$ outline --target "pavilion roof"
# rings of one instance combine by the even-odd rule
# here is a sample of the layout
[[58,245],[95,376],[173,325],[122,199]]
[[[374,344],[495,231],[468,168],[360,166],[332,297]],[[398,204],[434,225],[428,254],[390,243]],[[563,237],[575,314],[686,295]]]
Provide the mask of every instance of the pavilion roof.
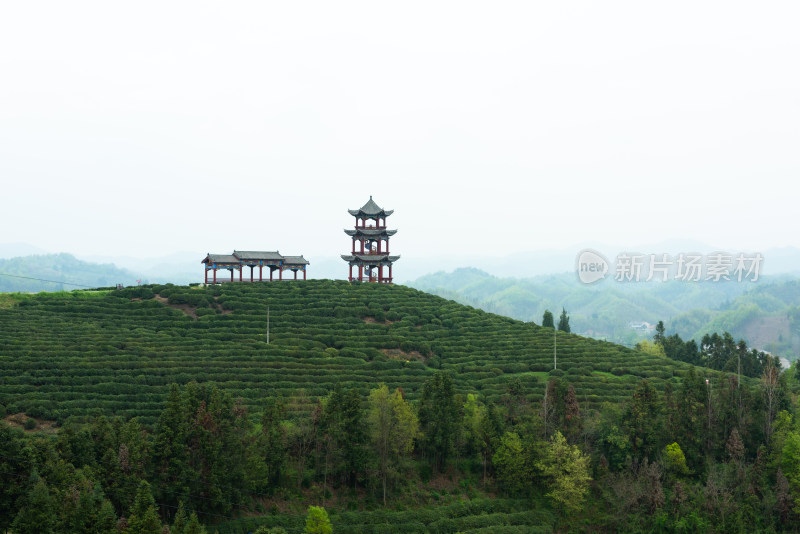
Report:
[[208,253],[207,256],[201,263],[218,263],[216,264],[225,263],[239,263],[240,259],[234,255],[222,254],[214,254]]
[[302,255],[300,256],[283,256],[284,265],[308,265],[309,263]]
[[366,217],[377,216],[385,217],[392,214],[394,210],[385,210],[377,205],[370,195],[370,199],[358,210],[348,210],[349,213],[354,216],[368,216]]
[[391,236],[396,234],[397,230],[387,230],[384,228],[379,229],[375,228],[360,228],[358,229],[344,229],[345,233],[349,236],[361,235],[366,236]]
[[353,255],[341,255],[342,259],[349,262],[352,261],[358,261],[370,263],[391,262],[397,261],[400,257],[399,255],[391,256],[390,255],[378,254],[369,255],[365,254],[357,254]]
[[234,251],[234,255],[243,260],[280,260],[284,257],[277,251]]

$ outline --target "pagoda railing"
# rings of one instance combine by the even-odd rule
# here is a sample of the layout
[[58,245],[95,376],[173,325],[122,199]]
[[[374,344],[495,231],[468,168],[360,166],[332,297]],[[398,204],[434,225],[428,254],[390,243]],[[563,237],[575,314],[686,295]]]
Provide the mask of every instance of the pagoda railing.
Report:
[[356,225],[354,229],[361,230],[368,229],[379,230],[383,230],[387,228],[387,226],[386,225],[382,226],[360,226]]

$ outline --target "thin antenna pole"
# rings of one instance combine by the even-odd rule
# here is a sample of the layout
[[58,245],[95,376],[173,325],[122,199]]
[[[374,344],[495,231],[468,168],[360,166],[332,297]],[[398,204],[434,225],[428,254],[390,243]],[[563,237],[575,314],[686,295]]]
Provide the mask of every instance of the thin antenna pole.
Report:
[[554,327],[554,369],[557,369],[557,328]]
[[741,353],[738,349],[737,352],[737,389],[740,388],[741,378]]
[[268,305],[267,314],[267,339],[266,341],[268,345],[270,342],[270,309]]

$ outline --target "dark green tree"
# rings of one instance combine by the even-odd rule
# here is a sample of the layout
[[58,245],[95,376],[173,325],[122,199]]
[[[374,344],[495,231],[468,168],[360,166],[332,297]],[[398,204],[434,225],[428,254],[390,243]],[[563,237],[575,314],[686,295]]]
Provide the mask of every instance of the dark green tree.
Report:
[[633,455],[637,458],[652,460],[661,449],[660,445],[663,438],[663,407],[658,397],[657,390],[644,378],[636,388],[626,410],[624,418],[624,424]]
[[543,315],[542,322],[542,327],[545,327],[554,328],[554,318],[553,314],[549,310],[545,310]]
[[29,486],[26,482],[31,476],[32,463],[30,459],[30,450],[26,448],[26,442],[22,431],[13,428],[4,421],[0,419],[0,532],[8,529],[18,509],[17,502],[26,493]]
[[656,326],[655,330],[656,332],[653,338],[653,342],[663,346],[665,338],[665,327],[663,321],[659,320]]
[[251,481],[251,487],[258,492],[271,492],[279,488],[287,462],[287,437],[283,423],[285,416],[285,404],[280,400],[269,398],[265,404],[264,412],[261,419],[261,431],[253,441],[249,455],[250,467],[248,471],[248,477]]
[[16,534],[48,534],[53,532],[56,519],[56,512],[52,497],[45,481],[37,476],[37,480],[33,484],[17,514],[11,528],[12,532]]
[[441,470],[445,465],[453,450],[455,432],[458,425],[459,411],[455,398],[451,376],[445,372],[439,371],[424,384],[419,403],[419,420],[423,435],[423,451],[430,461],[434,469]]
[[357,389],[353,388],[345,393],[338,384],[326,400],[322,416],[322,429],[325,452],[324,461],[324,474],[326,482],[329,473],[341,484],[355,485],[360,475],[364,473],[366,466],[366,450],[367,432],[361,405],[362,398]]
[[563,332],[570,333],[569,317],[566,312],[565,308],[562,308],[562,312],[560,316],[558,326],[558,330]]
[[149,484],[145,481],[141,481],[136,497],[129,513],[127,534],[160,534],[162,527],[155,508],[155,504]]

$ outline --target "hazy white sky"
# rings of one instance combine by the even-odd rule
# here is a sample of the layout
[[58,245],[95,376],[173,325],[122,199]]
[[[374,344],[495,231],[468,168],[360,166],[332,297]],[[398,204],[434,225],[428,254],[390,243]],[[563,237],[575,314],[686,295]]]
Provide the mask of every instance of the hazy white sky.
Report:
[[799,245],[797,214],[800,171],[800,5],[796,2],[330,2],[102,2],[5,2],[0,9],[0,126],[1,242],[28,242],[46,249],[88,254],[160,255],[179,250],[226,252],[236,249],[272,249],[314,257],[348,252],[350,243],[341,229],[353,223],[345,210],[360,207],[370,196],[395,213],[388,222],[400,230],[392,242],[392,252],[415,256],[471,251],[498,254],[596,241],[626,245],[686,237],[737,250]]

